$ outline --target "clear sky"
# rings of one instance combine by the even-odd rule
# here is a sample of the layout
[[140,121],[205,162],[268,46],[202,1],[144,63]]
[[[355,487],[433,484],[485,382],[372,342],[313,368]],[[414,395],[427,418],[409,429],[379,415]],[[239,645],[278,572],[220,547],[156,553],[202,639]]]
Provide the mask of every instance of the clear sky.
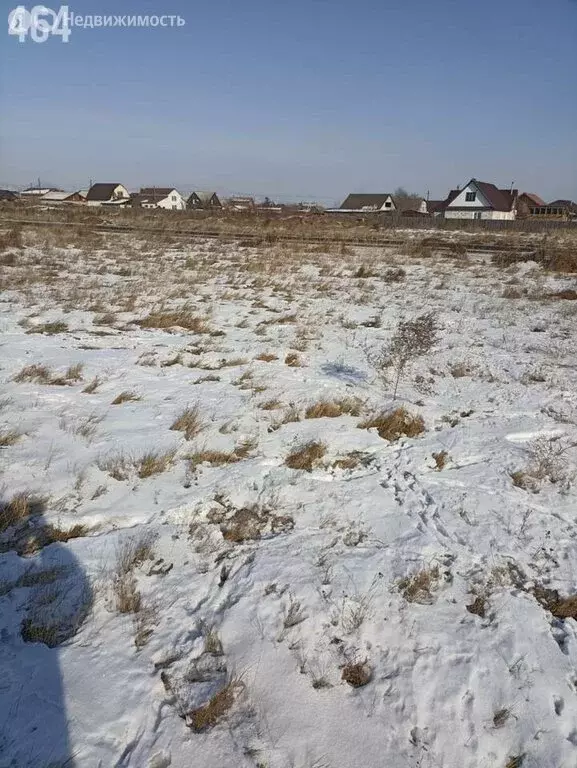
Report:
[[69,8],[77,14],[179,14],[187,21],[184,27],[73,29],[68,44],[55,37],[42,44],[8,37],[6,18],[15,2],[0,0],[5,22],[0,44],[0,185],[26,185],[38,178],[65,188],[87,187],[89,180],[118,181],[132,189],[144,185],[173,185],[184,189],[212,187],[223,193],[250,193],[288,199],[339,201],[350,191],[390,191],[399,186],[437,198],[472,177],[535,192],[548,200],[560,197],[577,198],[577,0],[143,0],[71,0]]

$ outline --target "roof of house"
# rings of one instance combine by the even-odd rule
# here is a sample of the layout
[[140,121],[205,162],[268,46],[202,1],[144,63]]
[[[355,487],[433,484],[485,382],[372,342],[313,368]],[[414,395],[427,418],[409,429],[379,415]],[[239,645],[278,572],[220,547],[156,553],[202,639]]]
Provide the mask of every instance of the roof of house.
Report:
[[79,193],[77,192],[53,191],[51,191],[42,196],[43,200],[59,202],[57,201],[63,201]]
[[577,203],[570,200],[559,199],[545,205],[548,207],[566,208],[573,211],[577,211]]
[[202,202],[208,202],[214,197],[218,198],[216,192],[210,191],[201,190],[199,191],[193,191],[189,197],[195,196]]
[[538,206],[544,206],[545,204],[544,200],[534,193],[527,192],[523,192],[519,197],[526,197],[533,205]]
[[361,210],[364,208],[381,208],[388,198],[392,198],[391,193],[351,193],[345,200],[340,207],[343,210]]
[[123,186],[119,183],[96,183],[91,186],[86,197],[87,201],[108,201],[113,197],[115,189],[119,186]]
[[175,188],[155,187],[149,187],[147,188],[141,188],[139,194],[145,196],[152,197],[156,197],[162,199],[166,197],[176,190]]
[[0,189],[0,199],[16,199],[18,195],[17,194],[16,192],[9,190],[4,189]]

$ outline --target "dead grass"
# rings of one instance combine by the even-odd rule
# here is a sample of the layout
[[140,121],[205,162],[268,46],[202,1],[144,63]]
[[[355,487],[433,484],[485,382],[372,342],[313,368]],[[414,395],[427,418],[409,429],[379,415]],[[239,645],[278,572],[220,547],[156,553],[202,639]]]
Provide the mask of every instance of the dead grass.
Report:
[[349,662],[343,666],[341,678],[353,688],[359,688],[368,684],[372,678],[372,670],[366,661],[362,662]]
[[397,585],[403,596],[409,602],[424,604],[430,604],[434,602],[434,592],[438,587],[440,579],[440,572],[438,566],[421,569],[411,576],[402,579],[398,581]]
[[212,697],[207,704],[187,712],[184,717],[188,726],[198,733],[206,731],[214,727],[226,715],[233,705],[236,699],[245,687],[240,678],[235,677],[229,681],[216,693]]
[[140,396],[135,392],[131,390],[124,390],[115,397],[111,403],[111,405],[118,405],[127,402],[132,402],[141,400],[141,396]]
[[206,319],[194,314],[189,309],[182,309],[171,311],[160,311],[151,313],[137,323],[141,328],[156,329],[169,329],[175,327],[179,327],[199,334],[210,333],[211,331]]
[[417,436],[425,431],[424,419],[419,415],[411,414],[405,407],[401,407],[389,412],[384,412],[376,414],[359,423],[358,428],[365,429],[375,428],[381,438],[391,441],[397,440],[404,436],[412,438]]
[[295,352],[289,352],[285,357],[284,361],[287,366],[292,367],[302,367],[303,364],[299,355]]
[[20,431],[13,429],[0,429],[0,448],[10,447],[17,443],[20,438],[22,437],[22,433]]
[[154,559],[154,538],[151,534],[147,533],[140,536],[127,539],[117,548],[115,565],[112,574],[112,589],[115,601],[116,610],[120,613],[129,613],[136,614],[142,609],[142,598],[137,586],[134,570],[148,560]]
[[53,321],[34,326],[27,331],[27,334],[35,334],[54,335],[67,332],[69,329],[67,323],[60,321]]
[[263,352],[255,357],[255,360],[258,360],[266,362],[270,362],[275,361],[279,359],[278,356],[272,353]]
[[35,517],[41,515],[46,507],[47,499],[37,495],[29,491],[25,491],[15,494],[10,500],[0,501],[0,534],[11,527],[28,521],[31,517]]
[[83,524],[76,524],[66,530],[58,526],[49,524],[34,529],[29,532],[24,531],[24,535],[18,538],[15,543],[15,548],[19,555],[24,556],[29,556],[56,542],[65,543],[73,539],[86,537],[90,532],[90,528]]
[[344,415],[359,416],[362,409],[362,402],[355,398],[343,398],[334,400],[322,400],[308,407],[305,411],[305,419],[327,418],[335,418]]
[[285,464],[290,468],[310,472],[316,467],[320,465],[326,453],[327,449],[326,445],[319,441],[311,441],[297,448],[288,455],[285,460]]
[[176,453],[176,449],[171,449],[164,451],[148,451],[134,461],[134,465],[139,478],[143,479],[163,473],[173,464]]
[[294,519],[288,515],[277,515],[268,504],[255,503],[238,509],[231,507],[227,507],[226,516],[219,522],[221,534],[225,540],[235,543],[261,539],[265,535],[276,535],[290,531],[294,528]]
[[96,375],[84,388],[82,391],[84,393],[90,394],[94,393],[101,384],[102,380]]
[[435,466],[438,471],[440,471],[445,468],[447,464],[449,459],[449,453],[445,450],[441,450],[443,451],[433,453],[432,456],[435,462]]
[[186,406],[175,419],[170,428],[171,430],[183,432],[185,439],[190,440],[198,436],[204,429],[205,425],[201,417],[201,410],[199,404],[192,406]]
[[51,369],[48,366],[40,364],[32,364],[22,368],[20,372],[14,377],[14,381],[20,383],[30,383],[51,384],[53,376]]

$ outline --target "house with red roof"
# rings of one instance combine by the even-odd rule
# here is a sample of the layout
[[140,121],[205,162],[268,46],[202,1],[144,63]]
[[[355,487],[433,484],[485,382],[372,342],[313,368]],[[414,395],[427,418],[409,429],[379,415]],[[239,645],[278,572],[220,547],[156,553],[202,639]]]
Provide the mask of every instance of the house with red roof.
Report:
[[518,189],[501,189],[491,183],[478,181],[474,178],[461,189],[452,190],[437,212],[447,219],[498,220],[515,220],[517,213]]

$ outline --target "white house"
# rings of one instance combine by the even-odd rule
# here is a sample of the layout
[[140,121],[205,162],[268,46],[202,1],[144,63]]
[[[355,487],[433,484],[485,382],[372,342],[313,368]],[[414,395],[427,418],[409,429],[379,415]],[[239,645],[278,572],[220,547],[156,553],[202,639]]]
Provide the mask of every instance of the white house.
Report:
[[139,193],[131,197],[131,206],[149,209],[184,210],[186,207],[186,201],[178,191],[174,188],[152,187],[148,188],[141,188]]
[[518,189],[499,189],[493,184],[472,179],[463,189],[452,190],[443,204],[443,214],[446,219],[501,220],[515,220],[517,212]]
[[348,195],[340,207],[340,211],[368,212],[395,211],[396,207],[392,195],[388,193],[354,193]]
[[86,204],[89,206],[97,206],[115,204],[125,204],[130,198],[129,192],[122,184],[116,183],[96,183],[91,186],[86,197]]

